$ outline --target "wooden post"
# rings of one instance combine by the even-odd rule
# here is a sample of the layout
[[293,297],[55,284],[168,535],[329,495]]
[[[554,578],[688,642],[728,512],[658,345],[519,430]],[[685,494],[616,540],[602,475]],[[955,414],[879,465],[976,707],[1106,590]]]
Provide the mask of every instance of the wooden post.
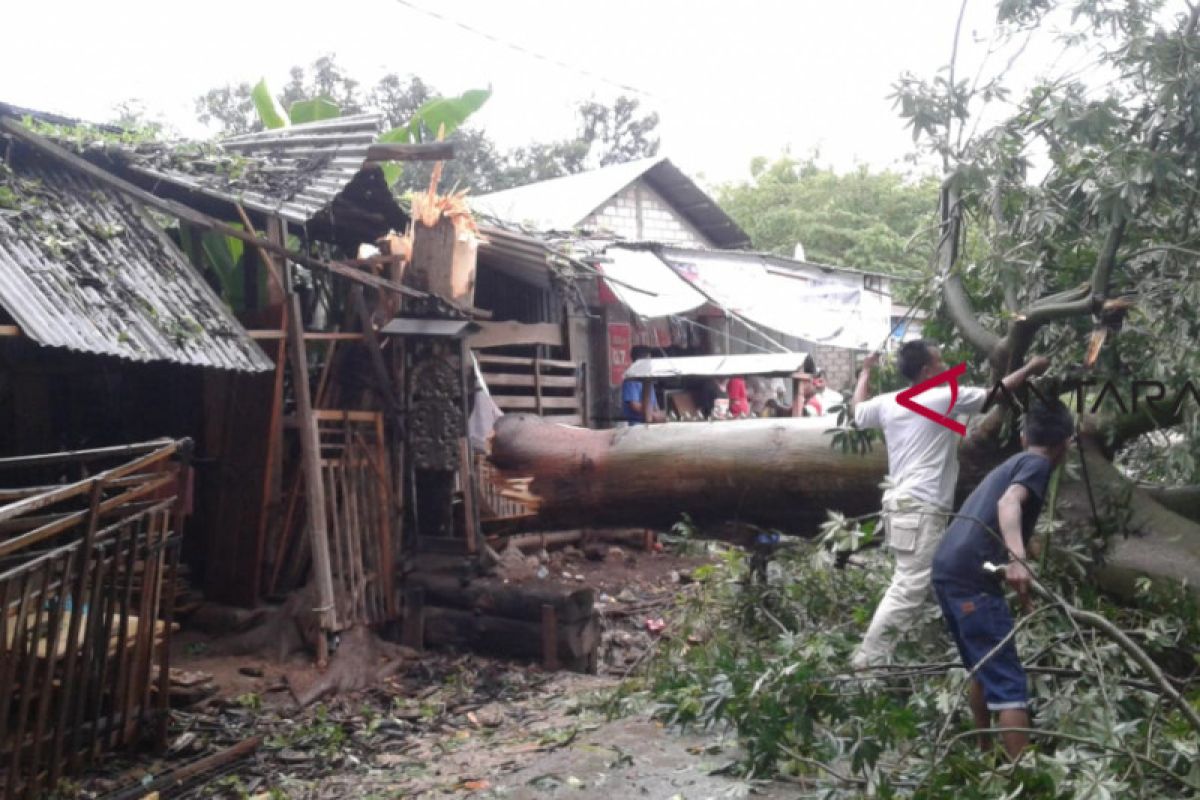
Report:
[[476,497],[475,466],[469,439],[462,436],[459,440],[460,464],[460,482],[463,495],[464,521],[464,527],[467,554],[475,555],[478,550],[479,526],[477,520]]
[[406,284],[423,292],[433,292],[448,300],[451,299],[449,290],[451,266],[453,260],[456,232],[452,221],[443,216],[433,228],[418,221],[414,226],[414,237],[412,251],[412,261],[404,276]]
[[302,315],[299,296],[292,293],[289,318],[290,346],[293,371],[293,387],[295,392],[308,508],[307,522],[310,536],[314,578],[320,605],[317,611],[321,629],[317,644],[319,664],[323,666],[328,661],[328,646],[325,633],[335,628],[335,603],[328,542],[325,502],[321,472],[318,431],[310,397]]
[[542,348],[538,344],[537,349],[538,354],[533,358],[533,376],[536,414],[539,416],[543,415],[541,368],[541,359],[540,352]]
[[[268,453],[263,478],[262,503],[258,523],[257,546],[257,566],[262,570],[273,511],[277,511],[283,470],[283,438],[282,417],[285,370],[287,355],[285,338],[276,343],[275,362],[275,378],[268,434]],[[288,306],[284,305],[280,307],[282,317],[281,326],[286,334],[289,312]],[[271,564],[272,586],[274,585],[273,576],[278,574],[278,564]],[[281,542],[286,539],[287,529],[279,529],[278,534]],[[262,575],[257,580],[262,581]],[[260,594],[261,590],[254,593]]]

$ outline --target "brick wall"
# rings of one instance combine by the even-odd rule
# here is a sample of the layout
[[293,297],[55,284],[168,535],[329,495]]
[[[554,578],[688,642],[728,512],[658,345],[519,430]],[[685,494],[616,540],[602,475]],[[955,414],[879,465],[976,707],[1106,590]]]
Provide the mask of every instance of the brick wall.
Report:
[[693,247],[710,247],[710,242],[646,183],[639,180],[623,190],[586,218],[580,227],[603,228],[629,240],[640,241],[651,241]]

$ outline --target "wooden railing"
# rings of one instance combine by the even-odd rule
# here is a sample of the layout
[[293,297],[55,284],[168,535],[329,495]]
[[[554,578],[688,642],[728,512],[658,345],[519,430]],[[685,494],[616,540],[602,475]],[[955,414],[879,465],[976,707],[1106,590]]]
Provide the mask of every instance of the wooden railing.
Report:
[[535,413],[551,421],[580,426],[586,425],[586,399],[583,394],[577,363],[572,361],[477,354],[477,358],[483,377],[494,400],[503,412]]
[[[180,537],[177,456],[187,441],[161,440],[130,446],[0,460],[0,552],[0,784],[4,798],[33,798],[56,786],[60,779],[86,768],[107,751],[140,739],[147,730],[163,742],[166,733],[168,658]],[[99,468],[115,460],[124,462],[106,469]],[[70,483],[55,484],[66,474]]]

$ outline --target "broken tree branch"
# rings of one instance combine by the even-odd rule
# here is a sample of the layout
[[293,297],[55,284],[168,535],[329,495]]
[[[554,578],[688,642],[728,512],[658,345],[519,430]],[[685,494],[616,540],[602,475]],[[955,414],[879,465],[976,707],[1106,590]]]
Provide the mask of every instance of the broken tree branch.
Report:
[[0,129],[69,167],[129,196],[145,205],[185,221],[201,229],[220,233],[266,251],[286,258],[307,268],[330,272],[360,284],[416,297],[426,297],[425,293],[350,267],[335,261],[322,261],[256,236],[220,221],[179,202],[157,196],[115,175],[22,126],[16,119],[4,117],[0,119]]
[[1000,342],[1001,338],[983,326],[971,305],[970,300],[960,276],[954,272],[958,256],[958,241],[960,233],[961,210],[958,191],[950,179],[941,188],[939,213],[941,231],[937,249],[937,261],[938,273],[942,279],[942,294],[947,311],[955,325],[962,334],[974,347],[991,356]]
[[1195,521],[1200,521],[1200,485],[1171,486],[1141,485],[1141,489],[1154,500],[1174,512]]
[[969,298],[960,276],[950,274],[943,284],[943,298],[948,313],[957,328],[966,340],[979,350],[988,354],[992,353],[1001,340],[999,336],[986,328],[979,320],[971,306]]

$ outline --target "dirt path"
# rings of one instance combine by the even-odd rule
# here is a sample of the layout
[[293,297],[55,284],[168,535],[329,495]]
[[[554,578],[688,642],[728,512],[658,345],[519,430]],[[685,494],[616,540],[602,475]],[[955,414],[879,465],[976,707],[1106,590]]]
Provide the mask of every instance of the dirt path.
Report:
[[[688,591],[687,574],[705,558],[604,548],[604,553],[561,552],[542,562],[548,571],[595,587],[604,624],[603,667],[599,676],[544,672],[538,667],[465,654],[428,652],[410,662],[399,675],[374,688],[297,710],[284,678],[288,668],[261,658],[210,656],[206,638],[193,633],[177,638],[173,665],[212,678],[215,695],[189,708],[173,712],[170,751],[165,758],[113,758],[83,784],[79,797],[101,798],[257,735],[264,742],[257,753],[175,796],[201,798],[383,798],[416,797],[542,798],[707,798],[744,796],[752,786],[720,772],[734,760],[735,752],[715,735],[685,735],[665,730],[644,711],[609,720],[609,699],[629,666],[639,663],[658,635],[654,627]],[[791,797],[794,793],[758,786],[758,797]]]

